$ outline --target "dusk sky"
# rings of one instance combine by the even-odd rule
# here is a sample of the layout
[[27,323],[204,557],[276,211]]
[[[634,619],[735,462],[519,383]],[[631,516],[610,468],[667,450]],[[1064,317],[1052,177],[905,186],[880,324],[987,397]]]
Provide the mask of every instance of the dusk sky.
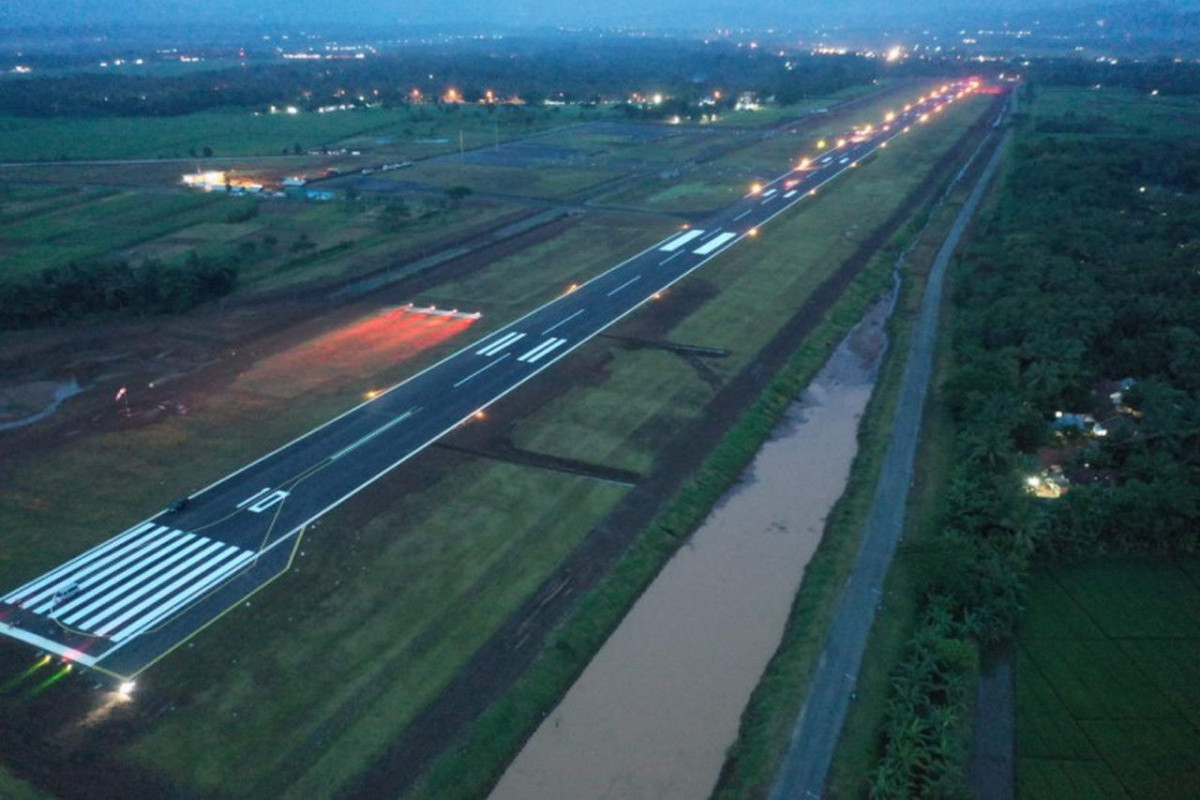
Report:
[[622,25],[626,24],[667,27],[726,25],[782,25],[874,19],[888,21],[910,16],[924,18],[954,16],[962,12],[1007,11],[1088,5],[1088,0],[993,0],[985,5],[973,0],[761,0],[753,4],[737,0],[527,0],[351,0],[342,3],[325,0],[94,0],[17,0],[6,4],[6,22],[11,25],[53,25],[129,23],[143,24],[232,23],[302,24],[308,22],[354,22],[371,25],[402,23],[501,22],[512,24]]

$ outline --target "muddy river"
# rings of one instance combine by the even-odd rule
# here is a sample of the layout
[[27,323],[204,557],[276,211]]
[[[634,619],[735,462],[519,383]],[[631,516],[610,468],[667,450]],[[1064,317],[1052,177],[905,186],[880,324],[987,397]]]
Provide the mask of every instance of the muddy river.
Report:
[[687,545],[676,554],[515,759],[491,795],[492,800],[697,800],[711,793],[749,697],[780,640],[795,592],[820,538],[827,515],[843,491],[856,450],[858,424],[871,393],[885,340],[881,327],[891,309],[890,298],[877,304],[849,335],[760,452],[738,485],[724,498]]

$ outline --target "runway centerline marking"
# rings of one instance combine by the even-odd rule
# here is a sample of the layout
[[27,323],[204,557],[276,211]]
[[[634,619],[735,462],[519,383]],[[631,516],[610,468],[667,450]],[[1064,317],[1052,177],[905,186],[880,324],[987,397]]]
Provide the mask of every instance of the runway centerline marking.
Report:
[[611,297],[635,282],[641,279],[642,275],[638,275],[621,284],[621,285],[608,292],[606,296]]
[[683,255],[686,251],[681,250],[676,252],[672,255],[665,259],[659,262],[659,266],[662,266],[681,255]]
[[733,218],[735,222],[736,221],[740,220],[751,213],[752,213],[752,209],[747,209]]
[[498,358],[490,361],[484,366],[480,368],[458,381],[452,384],[452,388],[457,388],[466,383],[478,375],[500,363],[505,359],[511,355],[511,353],[506,353]]
[[410,409],[395,419],[390,421],[379,428],[367,434],[339,451],[329,458],[329,461],[335,461],[350,452],[387,431],[391,428],[416,414],[416,410]]
[[583,313],[585,309],[579,309],[567,317],[566,317],[543,331],[541,335],[545,335],[561,326]]

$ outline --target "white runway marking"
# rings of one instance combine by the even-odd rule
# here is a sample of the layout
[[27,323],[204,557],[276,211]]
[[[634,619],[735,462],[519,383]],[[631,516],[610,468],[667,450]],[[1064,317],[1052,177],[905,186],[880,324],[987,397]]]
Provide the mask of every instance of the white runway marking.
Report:
[[583,313],[584,309],[580,309],[551,326],[543,331],[542,330],[542,335],[546,335],[552,331]]
[[507,348],[526,336],[526,333],[514,332],[510,332],[494,342],[475,352],[479,355],[488,356],[493,355]]
[[730,240],[736,237],[736,233],[726,232],[715,238],[693,251],[696,255],[707,255],[719,248]]
[[681,255],[682,255],[687,251],[680,250],[667,258],[660,262],[659,261],[659,266],[662,266]]
[[723,229],[719,228],[716,228],[701,238],[701,242],[702,240],[710,238],[718,233]]
[[21,599],[30,600],[37,599],[27,597],[32,593],[41,589],[47,584],[57,580],[68,573],[74,568],[80,567],[91,562],[132,538],[143,534],[149,529],[155,527],[154,523],[148,521],[80,555],[48,573],[38,578],[4,597],[4,602],[23,605],[24,601],[17,603]]
[[453,388],[457,388],[461,385],[464,384],[483,372],[487,370],[506,359],[512,353],[506,353],[499,358],[491,361],[481,368],[476,370],[464,378],[452,384]]
[[[255,555],[253,551],[194,533],[146,522],[121,536],[30,583],[27,587],[8,596],[14,600],[25,599],[20,605],[32,613],[49,617],[74,630],[93,635],[105,635],[119,630],[122,637],[132,636],[143,627],[145,621],[163,619],[170,612],[181,607],[229,573],[231,567],[244,564]],[[54,597],[66,584],[78,587],[73,593],[56,605]]]
[[518,360],[527,363],[533,363],[563,344],[568,340],[556,338],[551,338],[528,351],[519,357]]
[[704,230],[698,229],[694,229],[683,234],[658,249],[663,252],[672,252],[680,248],[689,242],[704,234]]
[[245,507],[270,491],[270,487],[267,487],[262,489],[258,492],[237,504],[237,508]]
[[798,192],[798,190],[793,190],[786,192],[783,196],[786,200],[796,195]]
[[407,419],[415,414],[416,410],[410,409],[399,416],[373,431],[367,434],[339,451],[329,458],[330,462],[338,459],[369,441],[382,434],[391,428]]
[[738,215],[734,217],[734,221],[740,220],[751,213],[753,209],[747,209]]
[[643,276],[638,275],[621,284],[621,285],[608,292],[606,296],[611,297],[638,280]]
[[772,188],[767,190],[762,193],[762,197],[769,198],[777,192],[777,189]]

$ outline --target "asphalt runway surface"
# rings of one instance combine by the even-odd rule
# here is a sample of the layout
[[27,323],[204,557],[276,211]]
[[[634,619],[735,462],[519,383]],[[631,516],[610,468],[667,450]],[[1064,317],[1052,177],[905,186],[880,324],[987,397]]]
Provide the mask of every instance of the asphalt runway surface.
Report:
[[758,233],[761,226],[805,200],[913,126],[933,119],[939,106],[970,89],[964,81],[895,115],[886,123],[830,142],[824,151],[769,182],[755,187],[736,203],[675,234],[453,354],[403,382],[190,496],[187,506],[173,514],[168,509],[0,597],[0,634],[125,681],[129,680],[286,570],[307,526],[490,405],[511,392],[712,259]]

